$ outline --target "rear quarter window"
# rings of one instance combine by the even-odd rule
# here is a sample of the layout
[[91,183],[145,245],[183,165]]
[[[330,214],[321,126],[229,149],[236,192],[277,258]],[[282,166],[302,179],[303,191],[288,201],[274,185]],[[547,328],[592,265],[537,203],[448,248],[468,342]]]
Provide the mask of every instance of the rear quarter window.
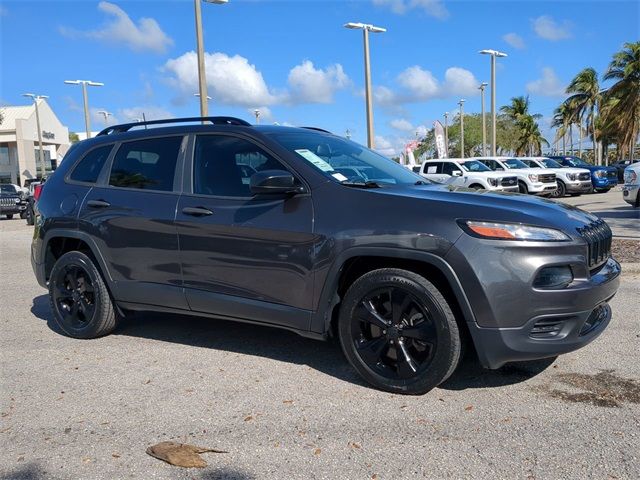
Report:
[[77,163],[70,174],[69,179],[74,181],[88,183],[96,183],[100,173],[114,145],[106,145],[91,150]]

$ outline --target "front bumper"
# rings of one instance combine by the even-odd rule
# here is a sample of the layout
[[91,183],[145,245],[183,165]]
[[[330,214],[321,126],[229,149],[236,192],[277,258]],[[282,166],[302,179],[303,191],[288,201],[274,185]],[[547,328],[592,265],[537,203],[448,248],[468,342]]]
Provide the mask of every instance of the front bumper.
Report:
[[617,175],[616,178],[602,177],[598,177],[592,174],[592,184],[595,189],[610,189],[618,185]]
[[564,185],[566,185],[566,191],[570,193],[588,193],[592,191],[592,185],[591,181],[587,180],[588,181],[572,182],[568,182]]
[[634,185],[626,184],[622,187],[623,197],[624,201],[634,206],[638,200],[638,196],[640,193],[640,185]]
[[557,190],[557,182],[549,183],[536,182],[528,186],[529,193],[540,195],[549,195],[553,193],[553,192]]
[[[607,302],[615,295],[619,285],[620,265],[611,257],[604,266],[584,285],[580,287],[579,291],[569,288],[564,291],[550,291],[549,301],[557,304],[562,313],[549,313],[535,316],[519,327],[503,328],[484,328],[474,324],[468,325],[481,362],[483,366],[493,369],[499,368],[508,362],[533,360],[555,356],[573,351],[585,346],[598,337],[607,327],[612,317],[612,312]],[[555,334],[546,336],[538,331],[545,328],[556,328]],[[566,305],[573,307],[567,311]]]
[[21,204],[17,204],[14,206],[2,206],[0,209],[0,215],[6,215],[19,214],[25,211],[26,209],[26,205]]

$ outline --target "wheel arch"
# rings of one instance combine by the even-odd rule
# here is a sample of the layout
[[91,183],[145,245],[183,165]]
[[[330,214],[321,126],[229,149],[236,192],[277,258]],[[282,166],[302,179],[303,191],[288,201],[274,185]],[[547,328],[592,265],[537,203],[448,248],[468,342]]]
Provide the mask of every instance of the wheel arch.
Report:
[[459,280],[452,268],[441,256],[427,252],[412,250],[380,247],[380,248],[363,247],[350,249],[342,253],[336,260],[327,275],[319,301],[317,310],[312,317],[311,326],[312,331],[326,335],[333,335],[332,329],[338,313],[341,301],[348,288],[355,280],[367,272],[381,268],[401,268],[422,275],[436,285],[451,304],[462,332],[470,333],[466,323],[475,322],[471,306]]

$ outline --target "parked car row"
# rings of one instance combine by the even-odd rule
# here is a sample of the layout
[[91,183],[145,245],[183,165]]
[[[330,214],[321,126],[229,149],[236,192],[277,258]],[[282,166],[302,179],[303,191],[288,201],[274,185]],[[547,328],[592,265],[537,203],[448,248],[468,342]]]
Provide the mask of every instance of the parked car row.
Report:
[[638,161],[621,161],[613,166],[595,166],[573,156],[525,157],[510,157],[498,156],[494,157],[451,158],[427,160],[420,165],[412,167],[413,171],[434,182],[455,186],[462,186],[474,189],[483,189],[495,191],[516,191],[520,193],[561,198],[568,194],[574,196],[592,192],[605,193],[618,184],[620,166],[635,164]]
[[640,162],[634,162],[625,168],[623,177],[624,179],[624,183],[622,190],[623,199],[632,206],[636,208],[640,207]]

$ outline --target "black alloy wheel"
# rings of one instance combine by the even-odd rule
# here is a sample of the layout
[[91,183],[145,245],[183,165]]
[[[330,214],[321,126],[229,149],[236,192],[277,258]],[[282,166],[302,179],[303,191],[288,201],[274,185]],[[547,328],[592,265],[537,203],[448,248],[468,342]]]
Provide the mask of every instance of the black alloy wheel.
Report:
[[345,356],[362,377],[377,388],[392,392],[410,394],[423,394],[434,388],[449,377],[458,364],[461,353],[461,341],[458,326],[449,302],[435,286],[425,278],[413,272],[399,269],[386,268],[369,272],[356,280],[348,290],[341,305],[338,326],[339,338]]

